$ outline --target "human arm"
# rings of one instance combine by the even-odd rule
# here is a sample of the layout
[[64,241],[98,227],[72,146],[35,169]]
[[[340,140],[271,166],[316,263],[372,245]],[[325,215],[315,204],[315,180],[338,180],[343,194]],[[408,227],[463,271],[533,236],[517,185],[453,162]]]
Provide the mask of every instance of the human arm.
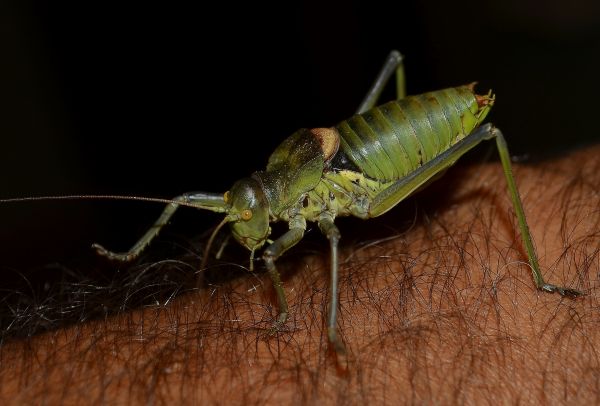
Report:
[[[342,366],[328,350],[325,323],[328,268],[325,246],[317,255],[291,251],[280,263],[291,310],[286,330],[274,336],[265,335],[277,314],[276,300],[266,275],[245,275],[157,305],[55,330],[30,339],[12,340],[1,347],[0,400],[18,403],[152,403],[185,404],[358,403],[481,403],[598,402],[597,374],[600,337],[597,294],[600,242],[600,147],[593,147],[533,166],[515,165],[515,175],[546,280],[585,291],[586,296],[574,300],[535,290],[499,163],[453,168],[444,178],[416,197],[418,209],[414,226],[393,226],[397,231],[389,232],[383,228],[412,221],[415,203],[407,202],[379,220],[339,222],[342,234],[339,329],[350,355]],[[354,237],[350,228],[359,227],[374,230],[380,241],[365,242],[365,231],[359,230]]]

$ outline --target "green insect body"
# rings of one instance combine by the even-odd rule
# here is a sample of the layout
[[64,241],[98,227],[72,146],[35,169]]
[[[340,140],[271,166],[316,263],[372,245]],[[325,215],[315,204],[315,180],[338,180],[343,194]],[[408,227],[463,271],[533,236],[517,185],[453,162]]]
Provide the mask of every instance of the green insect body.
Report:
[[[482,122],[494,102],[493,97],[475,95],[472,86],[462,86],[405,98],[385,104],[353,117],[338,124],[335,129],[340,138],[340,149],[326,165],[319,183],[304,198],[299,213],[308,220],[316,221],[324,208],[339,216],[353,216],[365,219],[378,216],[387,211],[371,206],[384,191],[458,142]],[[412,183],[415,190],[423,185]]]
[[493,102],[493,98],[474,95],[473,86],[463,86],[428,93],[390,102],[357,115],[337,125],[336,129],[340,132],[342,152],[368,177],[384,181],[393,181],[404,177],[448,148],[470,133],[480,124],[487,114]]
[[[404,98],[402,57],[394,50],[355,116],[331,128],[301,129],[283,141],[270,156],[266,169],[238,181],[223,195],[212,193],[190,193],[177,197],[169,204],[153,227],[127,253],[113,253],[96,244],[97,252],[114,260],[127,261],[137,257],[167,222],[179,205],[192,205],[198,208],[227,214],[209,240],[208,247],[220,228],[229,222],[234,239],[251,251],[252,259],[256,250],[269,243],[262,256],[277,293],[280,312],[273,331],[279,330],[287,320],[288,308],[285,291],[275,264],[276,259],[302,239],[308,221],[315,221],[330,241],[331,259],[330,300],[327,327],[329,341],[339,354],[345,351],[336,331],[337,309],[338,257],[339,231],[333,222],[337,216],[353,216],[366,219],[381,215],[421,187],[440,175],[466,152],[483,140],[495,138],[536,286],[541,290],[575,296],[582,293],[573,289],[559,287],[545,282],[541,274],[520,198],[513,178],[508,150],[501,132],[489,124],[480,125],[494,103],[494,95],[476,95],[472,84]],[[397,79],[398,100],[374,107],[379,95],[394,71]],[[269,240],[271,232],[270,222],[286,221],[290,229],[274,241]]]
[[[493,96],[480,96],[475,94],[472,86],[462,86],[396,100],[354,116],[330,129],[300,130],[283,142],[270,157],[266,171],[254,173],[253,178],[258,180],[269,204],[271,221],[288,221],[298,216],[309,221],[317,221],[322,212],[329,211],[335,217],[350,215],[365,219],[385,213],[380,209],[371,210],[371,204],[385,190],[461,140],[480,124],[490,110],[494,100]],[[323,142],[324,133],[331,137]],[[413,184],[415,190],[422,184]],[[242,244],[248,246],[247,241],[241,240]],[[237,232],[238,236],[248,232]]]

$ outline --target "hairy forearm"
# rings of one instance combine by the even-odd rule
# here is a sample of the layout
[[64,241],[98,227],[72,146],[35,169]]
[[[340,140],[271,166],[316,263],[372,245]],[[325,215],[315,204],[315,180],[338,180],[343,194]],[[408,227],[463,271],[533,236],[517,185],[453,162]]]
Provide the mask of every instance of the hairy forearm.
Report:
[[[21,404],[44,399],[49,403],[80,400],[93,402],[236,403],[314,402],[361,403],[367,401],[448,403],[511,402],[599,402],[598,380],[600,337],[597,291],[600,241],[600,147],[595,147],[535,167],[515,166],[516,177],[546,280],[585,291],[586,296],[574,300],[535,290],[499,163],[451,170],[443,185],[432,186],[419,200],[419,215],[415,225],[378,242],[356,245],[344,232],[344,221],[339,221],[343,239],[341,256],[339,332],[350,354],[339,360],[329,351],[324,323],[326,313],[328,269],[325,252],[315,255],[287,254],[279,263],[290,305],[290,317],[284,330],[275,335],[266,334],[276,317],[277,305],[267,275],[251,275],[179,297],[161,306],[154,306],[4,344],[1,349],[0,399]],[[394,213],[378,222],[352,223],[367,228],[393,223]],[[422,202],[429,196],[436,202]]]

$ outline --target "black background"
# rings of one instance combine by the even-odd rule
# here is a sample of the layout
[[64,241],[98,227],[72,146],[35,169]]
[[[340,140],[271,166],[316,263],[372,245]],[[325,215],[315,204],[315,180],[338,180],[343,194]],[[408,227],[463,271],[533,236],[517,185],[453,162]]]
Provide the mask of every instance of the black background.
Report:
[[[283,7],[247,2],[240,6],[227,2],[210,3],[211,12],[200,3],[66,2],[24,0],[1,4],[0,74],[0,197],[102,193],[171,197],[188,190],[225,191],[233,181],[265,166],[267,157],[279,142],[300,127],[330,126],[352,114],[391,48],[405,54],[409,94],[478,81],[482,93],[493,87],[498,97],[490,119],[505,132],[513,155],[539,158],[598,141],[597,125],[600,63],[600,8],[597,1],[460,1],[394,2],[393,6],[380,2],[292,3]],[[144,203],[74,201],[6,204],[0,206],[0,269],[26,269],[50,263],[67,263],[78,258],[91,259],[89,246],[94,240],[116,249],[127,248],[155,218],[163,207]],[[189,210],[174,222],[182,233],[216,223],[218,216]]]

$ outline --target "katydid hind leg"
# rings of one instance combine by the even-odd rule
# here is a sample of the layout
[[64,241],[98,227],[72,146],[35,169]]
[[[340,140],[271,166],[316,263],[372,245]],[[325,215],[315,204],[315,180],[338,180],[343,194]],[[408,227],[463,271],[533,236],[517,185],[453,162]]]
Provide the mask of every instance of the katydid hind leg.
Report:
[[288,304],[284,289],[282,284],[280,275],[275,265],[275,261],[287,250],[295,245],[303,238],[304,232],[304,228],[292,228],[283,235],[272,243],[263,253],[263,258],[274,287],[277,296],[279,311],[277,321],[274,326],[274,330],[278,330],[286,322],[288,315]]
[[393,49],[388,56],[383,66],[376,79],[367,93],[357,110],[358,115],[374,107],[376,104],[383,90],[394,73],[396,74],[396,90],[398,99],[404,98],[406,92],[405,89],[405,77],[403,65],[403,56],[397,51]]
[[411,173],[393,184],[374,197],[369,209],[370,217],[376,217],[388,211],[402,200],[412,194],[420,187],[435,176],[449,167],[468,151],[484,140],[491,139],[495,137],[508,187],[518,220],[524,246],[527,252],[533,275],[537,288],[549,292],[559,292],[561,295],[575,297],[583,294],[579,291],[571,288],[560,287],[545,282],[539,269],[537,257],[533,245],[533,241],[526,220],[521,201],[512,173],[510,157],[506,143],[502,134],[499,130],[488,123],[478,128],[453,146]]
[[583,293],[575,289],[557,286],[552,284],[546,283],[540,270],[537,255],[534,248],[533,241],[525,216],[521,199],[513,176],[510,156],[506,142],[500,130],[496,128],[491,129],[496,139],[497,148],[500,156],[506,180],[520,228],[522,240],[528,256],[532,271],[533,278],[537,288],[544,291],[551,292],[558,292],[564,296],[576,297],[582,295]]
[[346,354],[345,348],[337,333],[338,288],[338,272],[339,268],[338,251],[339,241],[341,237],[339,230],[334,224],[332,216],[326,215],[321,217],[318,223],[319,227],[324,235],[326,235],[330,243],[331,260],[330,281],[330,296],[328,309],[327,330],[328,339],[334,350],[339,354]]
[[204,209],[217,212],[226,212],[222,194],[199,192],[189,192],[173,198],[173,203],[168,204],[155,222],[148,230],[133,246],[130,250],[120,253],[110,251],[99,244],[95,243],[91,246],[100,255],[116,261],[127,262],[136,259],[158,234],[162,228],[166,225],[179,206],[176,202],[196,204],[199,209]]

